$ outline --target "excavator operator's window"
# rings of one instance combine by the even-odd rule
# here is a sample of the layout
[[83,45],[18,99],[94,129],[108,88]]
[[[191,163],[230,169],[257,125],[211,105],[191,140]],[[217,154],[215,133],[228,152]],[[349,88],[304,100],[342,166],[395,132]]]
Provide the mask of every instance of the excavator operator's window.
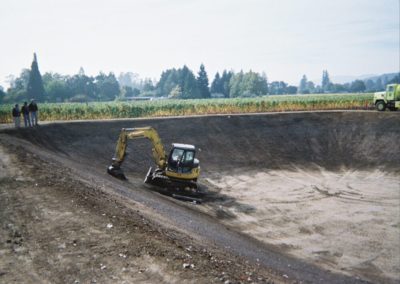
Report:
[[194,161],[195,151],[191,150],[187,150],[175,148],[176,149],[173,149],[168,162],[168,166],[170,169],[184,173],[190,172],[192,169],[193,163]]
[[194,157],[194,152],[192,151],[186,151],[184,159],[182,162],[187,163],[191,163],[193,161]]
[[180,161],[184,153],[184,150],[183,149],[179,149],[175,148],[173,151],[172,156],[172,160],[175,161]]
[[191,171],[193,166],[195,151],[186,149],[187,150],[176,148],[172,150],[168,161],[168,165],[169,169],[174,171],[183,173],[187,173]]

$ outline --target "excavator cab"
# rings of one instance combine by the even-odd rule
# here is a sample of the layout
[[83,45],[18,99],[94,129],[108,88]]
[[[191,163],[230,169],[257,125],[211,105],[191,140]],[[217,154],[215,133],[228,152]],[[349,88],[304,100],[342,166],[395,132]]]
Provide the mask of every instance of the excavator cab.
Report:
[[145,183],[148,183],[160,186],[165,186],[175,188],[190,188],[197,189],[197,184],[196,184],[200,171],[199,160],[195,158],[196,151],[195,146],[186,144],[173,143],[169,156],[166,159],[166,165],[164,170],[158,169],[160,168],[154,170],[150,167],[145,179]]
[[186,174],[191,172],[193,168],[197,168],[199,164],[197,159],[195,159],[195,147],[192,145],[174,143],[170,152],[167,165],[167,170],[171,172],[180,173]]

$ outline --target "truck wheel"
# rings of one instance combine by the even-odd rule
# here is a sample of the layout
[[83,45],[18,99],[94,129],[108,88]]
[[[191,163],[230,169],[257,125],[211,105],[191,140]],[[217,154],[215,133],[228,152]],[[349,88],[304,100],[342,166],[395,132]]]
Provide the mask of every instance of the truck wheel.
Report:
[[375,104],[377,105],[375,105],[377,110],[380,111],[385,111],[386,107],[386,104],[382,101],[380,101]]

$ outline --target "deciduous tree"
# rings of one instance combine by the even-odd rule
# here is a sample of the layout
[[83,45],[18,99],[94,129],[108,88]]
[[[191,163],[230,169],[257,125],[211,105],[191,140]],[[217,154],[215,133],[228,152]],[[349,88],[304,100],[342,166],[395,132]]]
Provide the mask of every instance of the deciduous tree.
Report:
[[351,91],[354,92],[364,92],[366,88],[365,83],[361,80],[356,80],[352,82],[351,87]]
[[63,102],[69,99],[69,98],[71,94],[66,82],[66,77],[56,73],[45,73],[42,78],[46,94],[46,101],[51,102]]
[[251,71],[244,73],[242,71],[233,75],[230,81],[230,97],[252,97],[264,95],[268,94],[268,85],[267,80],[265,75],[263,76],[255,72]]
[[301,80],[299,85],[298,92],[301,94],[308,94],[309,92],[309,91],[307,87],[308,82],[306,74],[305,76],[304,74]]
[[107,101],[114,100],[118,95],[120,91],[119,84],[114,74],[111,72],[107,75],[104,73],[100,72],[100,74],[96,76],[95,80],[96,78],[95,84],[96,82],[97,96],[98,100],[103,101]]
[[[286,94],[287,92],[287,83],[286,83],[282,81],[274,81],[270,83],[269,89],[269,93],[273,95],[279,95]],[[296,89],[297,91],[297,88]]]

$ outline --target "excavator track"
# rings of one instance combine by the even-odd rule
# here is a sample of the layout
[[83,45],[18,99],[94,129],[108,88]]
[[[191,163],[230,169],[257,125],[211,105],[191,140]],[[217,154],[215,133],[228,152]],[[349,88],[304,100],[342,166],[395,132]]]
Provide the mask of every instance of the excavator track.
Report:
[[148,184],[151,184],[156,186],[163,187],[169,189],[175,189],[182,190],[186,189],[197,190],[197,183],[191,181],[175,180],[170,178],[166,176],[162,170],[156,169],[153,173],[152,167],[150,167],[145,178],[144,182]]

